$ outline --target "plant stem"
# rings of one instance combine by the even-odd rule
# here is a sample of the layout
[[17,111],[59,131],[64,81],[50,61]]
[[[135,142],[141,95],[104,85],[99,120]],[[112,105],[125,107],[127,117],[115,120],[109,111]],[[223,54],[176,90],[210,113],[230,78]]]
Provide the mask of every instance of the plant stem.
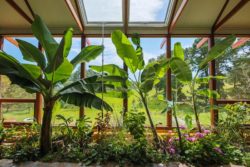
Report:
[[194,78],[193,78],[191,90],[192,94],[192,99],[193,109],[195,116],[197,127],[199,132],[203,132],[201,130],[201,127],[198,114],[196,105],[195,92],[194,92],[196,81],[197,75],[198,77],[199,70],[198,70]]
[[53,101],[47,101],[49,102],[45,102],[45,105],[43,119],[41,131],[40,143],[40,147],[41,155],[43,156],[47,154],[51,149],[52,145],[51,140],[51,135],[52,131],[51,126],[52,112],[55,102]]
[[157,132],[153,123],[150,112],[148,108],[147,102],[146,100],[146,96],[145,98],[143,94],[140,90],[140,93],[141,99],[146,111],[150,124],[151,128],[154,138],[155,143],[157,148],[159,149],[160,147],[160,141],[158,137]]
[[[177,94],[176,92],[176,96],[175,98],[173,93],[173,113],[176,124],[177,131],[179,140],[180,150],[180,154],[184,153],[183,152],[182,137],[180,129],[178,120],[176,111],[175,100],[177,101]],[[176,91],[177,89],[177,79],[176,81]]]

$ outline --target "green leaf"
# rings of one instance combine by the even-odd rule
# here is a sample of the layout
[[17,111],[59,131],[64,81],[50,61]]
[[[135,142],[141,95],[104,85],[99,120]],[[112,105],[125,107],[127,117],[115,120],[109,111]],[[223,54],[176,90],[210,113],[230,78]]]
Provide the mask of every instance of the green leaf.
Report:
[[59,47],[58,47],[55,55],[52,62],[49,63],[47,69],[46,67],[46,72],[48,73],[52,73],[58,69],[67,57],[71,47],[72,41],[73,29],[71,28],[69,28],[64,35],[64,36],[60,43]]
[[139,62],[138,57],[136,54],[136,52],[133,46],[126,36],[127,35],[123,34],[120,30],[117,30],[113,31],[111,36],[113,44],[115,45],[118,56],[121,58],[133,74],[134,73],[136,72],[138,68],[138,64]]
[[133,44],[137,46],[140,46],[140,39],[139,34],[135,33],[134,35],[133,33],[132,40]]
[[192,79],[192,73],[187,63],[182,60],[181,59],[177,57],[173,57],[172,59],[171,57],[170,63],[170,67],[173,74],[175,75],[177,79],[183,82],[190,82]]
[[186,125],[188,129],[191,129],[192,127],[192,117],[190,115],[186,115],[184,119]]
[[174,49],[174,57],[177,57],[184,61],[184,51],[181,45],[181,43],[177,42],[176,44],[175,42]]
[[71,87],[62,92],[60,92],[60,99],[69,104],[72,104],[76,106],[83,107],[94,108],[100,110],[104,109],[108,111],[113,111],[112,107],[107,103],[97,96],[91,93],[87,92],[85,92],[85,90],[80,88],[79,86],[75,86]]
[[157,96],[158,100],[163,101],[165,101],[165,97],[163,95],[159,95]]
[[39,41],[45,50],[47,58],[48,64],[52,63],[53,62],[56,51],[59,45],[58,44],[52,36],[48,28],[42,20],[38,15],[36,15],[33,23],[32,24],[32,31],[34,35]]
[[34,61],[39,65],[41,69],[45,69],[46,65],[46,60],[43,54],[42,53],[38,48],[31,44],[25,41],[18,39],[15,40],[18,42],[19,48],[21,50],[24,60],[35,62]]
[[98,81],[104,81],[119,82],[126,82],[126,78],[124,79],[123,77],[119,76],[112,76],[108,75],[110,76],[106,76],[100,77],[99,76]]
[[141,70],[144,68],[145,63],[143,57],[143,52],[142,47],[138,47],[136,50],[136,54],[138,58],[138,69]]
[[47,80],[51,81],[54,84],[58,82],[64,82],[68,80],[71,75],[72,71],[73,71],[73,67],[71,63],[66,59],[65,58],[63,62],[57,69],[57,70],[51,73],[47,74],[47,73],[45,74],[47,78]]
[[144,81],[143,81],[140,87],[140,88],[144,93],[148,93],[151,89],[152,90],[154,83],[154,79],[148,79]]
[[196,82],[199,83],[208,83],[210,79],[223,80],[227,78],[228,77],[222,76],[207,76],[209,77],[204,77],[196,78]]
[[232,35],[230,36],[229,36],[221,41],[213,47],[211,49],[208,53],[208,54],[204,60],[199,64],[199,68],[200,70],[205,68],[209,62],[220,57],[224,54],[225,50],[229,48],[232,45],[236,38],[236,37]]
[[123,69],[116,65],[112,64],[106,64],[108,65],[98,66],[92,66],[94,65],[89,66],[91,69],[97,72],[102,72],[102,68],[103,70],[103,71],[108,73],[110,75],[116,76],[120,76],[126,78],[127,78],[127,72],[123,70]]
[[72,63],[74,67],[80,63],[84,62],[88,62],[95,59],[98,56],[103,52],[104,48],[103,46],[96,46],[92,45],[94,46],[88,46],[82,49],[80,53],[73,59],[71,61],[71,65]]
[[205,96],[209,98],[216,98],[214,99],[220,98],[220,96],[218,92],[214,90],[206,89],[200,89],[199,91],[198,89],[196,93],[199,95]]
[[40,67],[36,66],[37,65],[27,64],[21,64],[24,68],[25,69],[35,78],[38,79],[42,74],[41,75],[41,71]]

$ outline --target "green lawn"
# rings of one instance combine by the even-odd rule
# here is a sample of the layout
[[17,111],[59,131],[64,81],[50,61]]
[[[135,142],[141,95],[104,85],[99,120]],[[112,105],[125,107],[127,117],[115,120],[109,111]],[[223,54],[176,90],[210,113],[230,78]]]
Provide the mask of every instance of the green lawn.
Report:
[[[155,95],[153,91],[149,96],[149,106],[152,116],[153,120],[155,124],[158,124],[158,126],[165,126],[166,124],[166,113],[162,114],[161,112],[164,108],[166,104],[164,102],[160,102]],[[21,106],[19,110],[8,111],[10,112],[4,112],[3,115],[5,120],[18,121],[16,122],[24,121],[25,118],[32,118],[33,116],[33,109],[28,110],[26,109],[20,109],[23,108]],[[121,121],[122,103],[122,99],[113,97],[110,97],[104,96],[104,100],[110,104],[113,108],[112,119],[112,123],[116,126],[118,121]],[[75,120],[77,120],[79,116],[79,108],[68,105],[65,105],[59,110],[53,113],[53,117],[52,121],[54,125],[60,122],[54,117],[58,114],[60,114],[67,118],[71,117]],[[186,113],[194,118],[193,111],[192,113],[192,108],[186,105],[181,105],[178,109],[178,111],[177,111],[180,124],[184,124],[184,120]],[[144,108],[143,107],[140,103],[136,96],[132,96],[130,97],[129,98],[129,111],[130,111],[135,108],[138,111],[144,112]],[[86,108],[85,111],[86,116],[88,117],[94,122],[97,115],[100,111],[93,109]],[[202,112],[204,113],[200,113],[200,119],[202,124],[205,125],[209,125],[210,123],[210,113],[208,112]],[[146,125],[149,125],[149,122],[147,121]],[[195,121],[193,121],[193,124],[195,124]],[[175,125],[174,121],[172,125]],[[3,111],[5,111],[4,109],[3,107]]]

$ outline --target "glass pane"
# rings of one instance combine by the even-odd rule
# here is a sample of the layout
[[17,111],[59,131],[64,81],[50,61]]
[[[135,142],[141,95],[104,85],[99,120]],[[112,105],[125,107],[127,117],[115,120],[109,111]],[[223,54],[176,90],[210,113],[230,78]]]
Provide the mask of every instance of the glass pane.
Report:
[[[192,118],[192,123],[193,127],[196,127],[195,115],[194,114],[192,106],[192,98],[190,88],[191,90],[191,85],[189,84],[185,84],[178,82],[175,78],[173,74],[172,76],[172,91],[177,105],[177,109],[176,109],[178,120],[180,125],[186,125],[185,118],[189,117]],[[198,64],[203,60],[206,55],[208,51],[208,49],[207,45],[202,46],[204,47],[198,48],[196,47],[197,43],[202,39],[192,38],[172,38],[172,52],[174,48],[174,43],[179,42],[181,43],[185,53],[185,60],[189,65],[190,69],[191,69],[194,75],[197,70]],[[209,101],[208,97],[201,95],[196,95],[196,104],[199,116],[200,122],[203,126],[209,126],[210,124],[210,114]],[[196,90],[208,89],[208,83],[200,84],[196,83]],[[199,77],[205,77],[209,75],[208,73],[208,69],[205,69],[199,73]],[[173,126],[177,126],[173,118]]]
[[20,103],[22,104],[14,103],[3,103],[2,106],[3,117],[4,121],[9,122],[33,122],[34,106],[34,104],[30,103]]
[[83,0],[83,3],[85,10],[86,17],[88,22],[122,22],[122,1],[120,0]]
[[[166,126],[166,113],[162,113],[163,109],[166,107],[166,103],[161,101],[158,99],[158,95],[165,95],[166,79],[164,76],[159,83],[150,91],[148,93],[147,99],[148,103],[148,107],[150,111],[153,122],[153,123],[159,127]],[[141,45],[143,49],[143,53],[145,64],[148,64],[149,62],[153,62],[159,59],[164,58],[165,58],[165,49],[160,49],[160,46],[164,38],[141,38]],[[128,101],[128,110],[129,112],[135,110],[141,112],[145,112],[146,119],[147,117],[148,118],[146,114],[145,109],[139,98],[139,96],[137,92],[132,88],[131,87],[131,92]],[[136,80],[135,77],[139,78],[139,73],[136,73],[135,76],[130,72],[129,71],[129,75],[132,80]],[[147,118],[146,123],[146,126],[150,126],[149,120]]]
[[[219,93],[221,97],[221,99],[250,99],[250,92],[248,91],[250,88],[250,83],[249,85],[250,77],[250,67],[249,69],[250,61],[250,42],[248,41],[243,45],[235,49],[228,49],[228,50],[225,55],[216,60],[216,74],[220,76],[224,76],[226,78],[219,80],[217,80],[217,88]],[[223,38],[216,38],[216,42],[218,42]]]
[[168,8],[169,8],[170,0],[130,0],[130,14],[129,18],[130,22],[165,22],[167,14]]

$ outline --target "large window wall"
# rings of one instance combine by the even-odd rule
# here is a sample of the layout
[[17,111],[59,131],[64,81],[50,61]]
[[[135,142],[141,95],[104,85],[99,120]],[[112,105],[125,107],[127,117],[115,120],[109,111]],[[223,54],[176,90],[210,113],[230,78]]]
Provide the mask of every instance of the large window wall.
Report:
[[[250,97],[247,90],[249,89],[249,72],[247,71],[249,64],[248,60],[250,51],[248,42],[244,46],[226,53],[226,55],[216,61],[216,74],[227,77],[225,79],[217,81],[217,88],[221,99],[249,99]],[[187,116],[192,118],[193,125],[195,122],[191,102],[190,85],[184,85],[176,81],[174,76],[171,74],[171,84],[172,94],[178,105],[177,115],[181,125],[185,125],[185,120]],[[97,74],[89,67],[92,65],[115,64],[122,68],[123,68],[123,62],[117,55],[115,48],[110,38],[86,38],[87,45],[104,45],[105,48],[104,53],[94,60],[86,64],[86,76],[88,77]],[[171,49],[173,51],[174,43],[181,42],[185,52],[185,60],[189,63],[193,74],[197,69],[198,63],[204,58],[208,51],[208,47],[207,43],[200,48],[195,47],[202,38],[171,38]],[[166,107],[166,103],[158,100],[158,96],[163,94],[166,99],[166,76],[148,94],[149,107],[154,123],[159,127],[165,127],[167,124],[167,118],[166,113],[162,113],[162,110]],[[33,120],[34,114],[34,103],[2,103],[2,109],[3,117],[6,121],[29,122]],[[155,60],[166,57],[166,46],[161,48],[161,45],[165,38],[141,38],[141,43],[144,53],[144,59],[146,64]],[[7,77],[3,76],[1,78],[1,98],[23,98],[34,99],[36,98],[35,94],[26,93],[23,89],[16,85],[11,85]],[[104,93],[102,98],[113,107],[114,111],[112,114],[112,124],[115,126],[120,124],[122,120],[123,104],[123,99],[110,90],[109,93]],[[208,97],[198,96],[198,109],[202,126],[208,126],[211,124],[211,117]],[[61,103],[61,108],[55,112],[54,112],[52,121],[54,125],[61,122],[56,119],[56,115],[61,114],[67,118],[72,117],[75,122],[79,117],[79,108],[69,104]],[[144,109],[135,91],[131,89],[128,98],[128,112],[134,110],[144,112]],[[5,39],[3,50],[17,59],[24,63],[21,53],[17,47]],[[69,55],[69,59],[71,59],[79,53],[81,49],[81,37],[73,37],[72,48]],[[94,109],[85,108],[84,114],[94,122],[96,117],[102,112]],[[38,41],[32,37],[14,37],[14,39],[19,38],[31,43],[36,46],[38,45]],[[80,65],[74,71],[70,80],[73,81],[80,79]],[[209,75],[208,68],[200,73],[201,78]],[[208,89],[208,84],[197,85],[199,88]],[[59,42],[62,39],[59,37],[55,39]],[[102,93],[98,93],[98,97],[102,97]],[[134,76],[129,72],[130,79]],[[174,120],[171,126],[175,126]],[[148,120],[146,125],[149,125]],[[104,59],[102,61],[102,55]]]

